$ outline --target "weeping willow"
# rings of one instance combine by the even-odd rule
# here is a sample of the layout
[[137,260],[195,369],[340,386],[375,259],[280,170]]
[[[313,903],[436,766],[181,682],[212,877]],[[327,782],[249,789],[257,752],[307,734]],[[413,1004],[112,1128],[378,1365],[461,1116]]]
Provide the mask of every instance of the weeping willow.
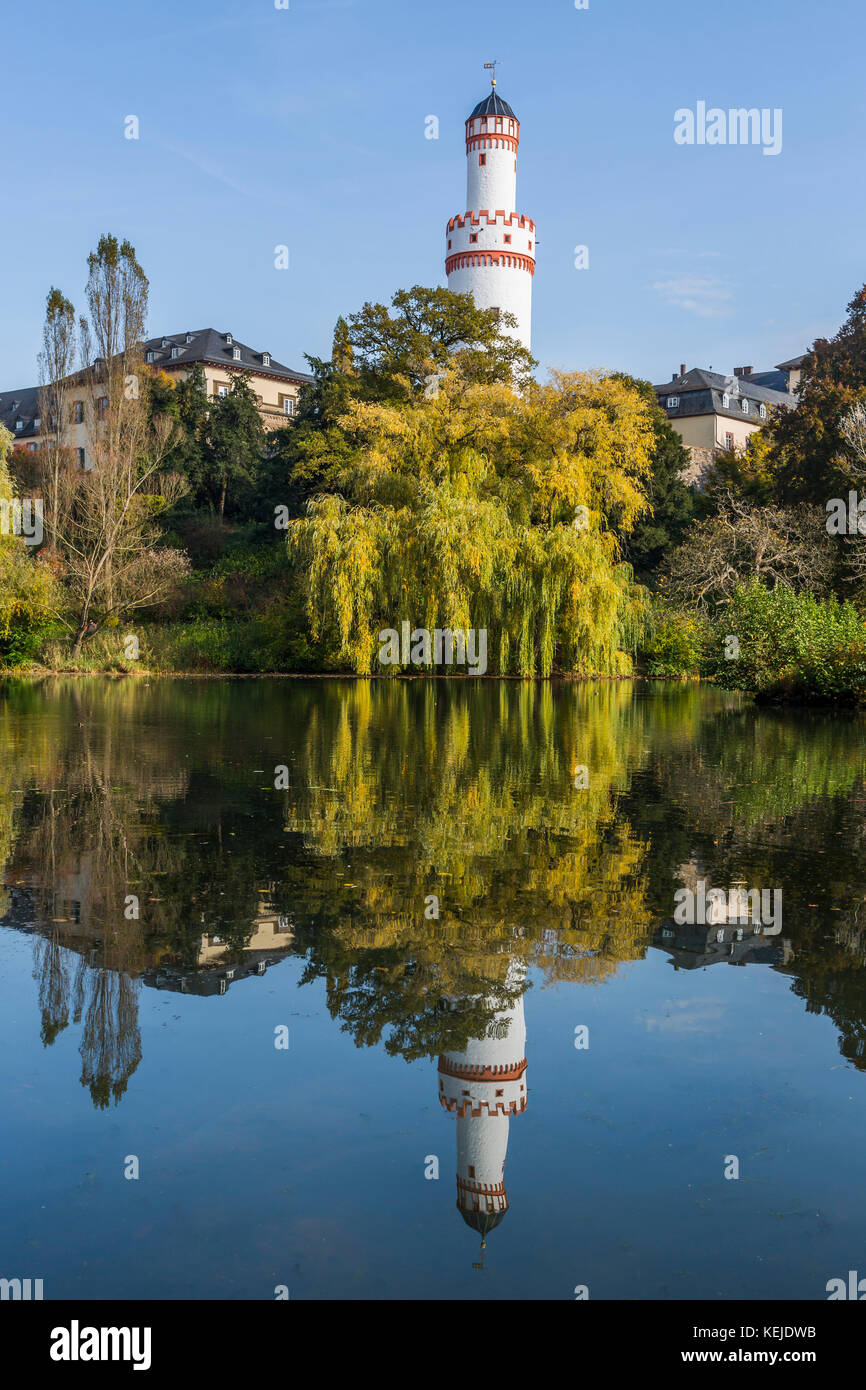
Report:
[[603,374],[557,374],[549,386],[532,386],[519,396],[503,385],[469,385],[454,373],[440,377],[435,394],[398,406],[354,402],[340,422],[341,445],[325,468],[329,489],[311,500],[306,516],[292,524],[287,541],[304,566],[310,619],[316,636],[330,634],[337,638],[341,658],[359,675],[376,670],[380,632],[407,620],[418,628],[487,629],[492,668],[503,674],[550,676],[554,668],[585,675],[626,674],[630,669],[630,651],[644,613],[643,593],[620,558],[618,538],[649,508],[646,490],[653,436],[649,407],[631,386]]

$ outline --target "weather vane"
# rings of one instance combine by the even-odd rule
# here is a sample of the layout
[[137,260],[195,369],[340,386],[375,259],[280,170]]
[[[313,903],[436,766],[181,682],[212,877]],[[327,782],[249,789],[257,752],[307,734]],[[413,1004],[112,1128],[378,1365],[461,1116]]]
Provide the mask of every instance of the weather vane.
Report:
[[485,63],[484,68],[491,71],[492,74],[491,79],[491,84],[492,88],[496,88],[496,69],[500,64],[500,60],[493,60],[495,61]]

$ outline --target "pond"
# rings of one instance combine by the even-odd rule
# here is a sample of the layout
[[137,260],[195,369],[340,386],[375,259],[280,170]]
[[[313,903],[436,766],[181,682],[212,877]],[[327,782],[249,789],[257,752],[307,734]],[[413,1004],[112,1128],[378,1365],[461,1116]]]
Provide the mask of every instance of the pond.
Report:
[[7,681],[0,687],[0,1008],[3,1017],[0,1277],[42,1279],[45,1299],[826,1299],[827,1282],[863,1265],[866,1231],[861,1172],[866,1120],[866,724],[855,714],[756,709],[747,699],[692,684],[389,680],[83,680]]

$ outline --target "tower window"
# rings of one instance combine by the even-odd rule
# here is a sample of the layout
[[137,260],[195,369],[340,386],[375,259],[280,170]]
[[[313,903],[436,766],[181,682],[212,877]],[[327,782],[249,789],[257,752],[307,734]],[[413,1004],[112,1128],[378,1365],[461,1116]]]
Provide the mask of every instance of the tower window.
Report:
[[447,244],[448,249],[451,249],[452,247],[452,243],[450,239]]
[[504,234],[504,244],[510,244],[512,239],[510,234]]
[[532,248],[532,242],[530,239],[528,242],[528,248],[531,252]]
[[478,239],[478,234],[471,233],[469,239],[471,243],[477,243]]
[[481,153],[478,158],[479,162],[479,166],[482,166],[486,164],[486,153]]
[[468,1175],[470,1179],[475,1179],[476,1175],[476,1171],[475,1166],[469,1164],[468,1169]]

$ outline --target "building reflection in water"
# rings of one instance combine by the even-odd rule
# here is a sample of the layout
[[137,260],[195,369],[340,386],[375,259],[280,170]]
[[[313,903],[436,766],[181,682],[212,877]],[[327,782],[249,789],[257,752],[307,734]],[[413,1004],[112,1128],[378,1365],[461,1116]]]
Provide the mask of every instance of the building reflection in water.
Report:
[[[471,1039],[465,1051],[444,1053],[438,1060],[439,1097],[442,1107],[457,1116],[457,1207],[467,1225],[480,1234],[482,1251],[486,1246],[486,1234],[501,1223],[509,1206],[505,1178],[506,1155],[511,1115],[520,1115],[527,1105],[526,1038],[522,992],[508,1007],[498,1010],[491,1019],[483,1037]],[[506,982],[509,989],[523,989],[525,966],[512,960]]]

